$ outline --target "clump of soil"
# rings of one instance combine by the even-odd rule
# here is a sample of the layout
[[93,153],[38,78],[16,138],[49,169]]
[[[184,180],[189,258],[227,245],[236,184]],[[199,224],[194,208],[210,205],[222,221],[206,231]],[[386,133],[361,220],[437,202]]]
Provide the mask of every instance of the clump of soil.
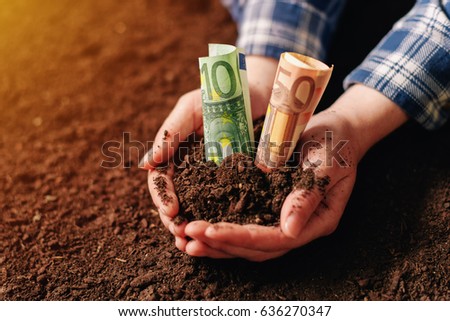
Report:
[[[283,167],[273,170],[269,173],[264,172],[254,165],[253,157],[240,153],[235,153],[225,158],[219,167],[212,161],[205,161],[203,144],[201,143],[193,147],[185,157],[183,162],[175,169],[174,182],[180,204],[180,210],[176,222],[199,220],[204,220],[214,223],[222,221],[244,224],[279,225],[280,212],[284,201],[290,192],[294,189],[304,189],[309,191],[317,187],[321,192],[329,182],[329,177],[317,178],[312,169],[303,170],[301,166]],[[257,137],[261,128],[262,120],[255,125],[255,137]]]

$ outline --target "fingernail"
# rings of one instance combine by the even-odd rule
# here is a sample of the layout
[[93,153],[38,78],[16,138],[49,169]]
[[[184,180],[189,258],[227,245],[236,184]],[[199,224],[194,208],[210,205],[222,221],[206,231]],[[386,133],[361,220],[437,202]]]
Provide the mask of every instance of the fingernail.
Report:
[[138,165],[138,167],[141,169],[145,169],[149,170],[148,169],[145,165],[146,165],[146,158],[148,154],[148,160],[152,154],[152,149],[150,149],[144,157],[143,156]]
[[297,238],[300,233],[301,227],[299,215],[295,213],[290,213],[286,220],[285,224],[284,225],[285,234],[290,237],[295,238]]
[[204,234],[205,234],[206,237],[209,237],[214,236],[216,229],[214,226],[214,225],[207,227]]

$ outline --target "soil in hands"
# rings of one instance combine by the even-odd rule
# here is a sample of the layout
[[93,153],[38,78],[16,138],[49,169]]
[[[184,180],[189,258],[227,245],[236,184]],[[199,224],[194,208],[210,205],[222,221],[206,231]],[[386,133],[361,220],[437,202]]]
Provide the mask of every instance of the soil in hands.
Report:
[[[213,161],[205,161],[204,147],[201,143],[193,146],[185,157],[183,162],[175,169],[174,182],[180,204],[180,212],[175,221],[179,223],[184,221],[205,220],[214,223],[223,221],[244,224],[279,225],[280,212],[285,198],[295,189],[301,189],[309,192],[315,188],[322,190],[329,182],[329,177],[317,178],[311,168],[304,170],[298,163],[276,169],[266,173],[256,167],[252,157],[241,153],[235,153],[225,158],[218,167]],[[260,120],[255,126],[255,137],[259,136],[262,124]]]

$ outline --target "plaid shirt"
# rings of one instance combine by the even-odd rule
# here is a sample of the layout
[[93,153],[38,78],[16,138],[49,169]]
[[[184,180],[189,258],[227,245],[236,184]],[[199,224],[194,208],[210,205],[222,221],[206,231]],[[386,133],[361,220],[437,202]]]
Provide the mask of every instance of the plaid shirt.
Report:
[[[450,103],[450,0],[419,0],[408,14],[395,24],[392,29],[357,68],[348,75],[344,81],[345,89],[356,83],[362,83],[383,93],[427,129],[437,129],[449,118]],[[238,46],[244,48],[248,54],[271,56],[278,59],[282,52],[293,51],[321,59],[325,58],[329,43],[341,12],[345,4],[344,0],[221,0],[229,9],[239,26]]]

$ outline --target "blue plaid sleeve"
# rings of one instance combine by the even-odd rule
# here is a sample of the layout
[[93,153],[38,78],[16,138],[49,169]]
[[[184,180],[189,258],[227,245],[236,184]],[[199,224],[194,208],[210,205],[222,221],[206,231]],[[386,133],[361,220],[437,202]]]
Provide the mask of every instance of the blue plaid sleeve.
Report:
[[238,46],[245,49],[247,54],[268,56],[278,59],[284,51],[293,51],[320,59],[325,58],[329,43],[336,26],[340,14],[346,1],[342,0],[222,0],[223,4],[228,8],[238,25],[239,34],[237,42]]
[[437,129],[449,118],[450,97],[450,0],[420,0],[405,17],[401,19],[368,56],[344,81],[344,87],[348,88],[351,84],[360,83],[378,90],[397,104],[424,127],[428,129]]

